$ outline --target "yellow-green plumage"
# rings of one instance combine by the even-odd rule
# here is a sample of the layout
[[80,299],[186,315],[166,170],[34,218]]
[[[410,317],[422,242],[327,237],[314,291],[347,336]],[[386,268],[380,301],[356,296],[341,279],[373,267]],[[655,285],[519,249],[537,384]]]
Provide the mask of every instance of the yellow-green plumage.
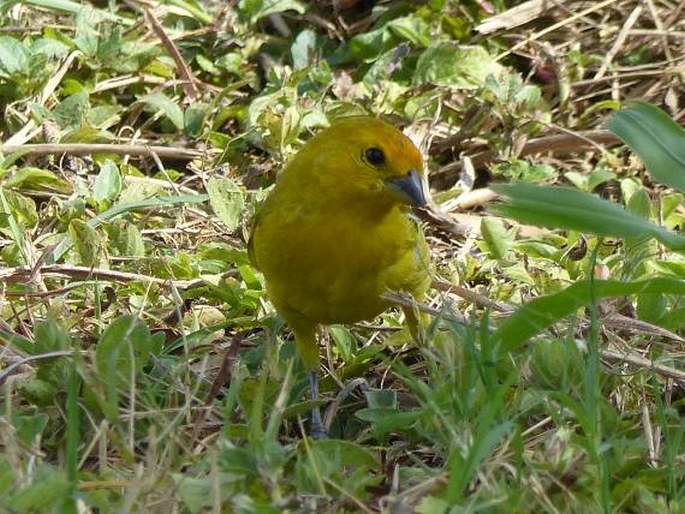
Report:
[[405,291],[420,299],[430,284],[427,246],[421,230],[408,213],[411,203],[421,203],[423,192],[413,189],[407,193],[407,186],[414,189],[424,170],[420,153],[407,137],[385,122],[370,117],[352,117],[343,119],[308,142],[284,169],[274,189],[257,212],[249,247],[251,261],[264,274],[268,293],[277,310],[295,333],[298,349],[306,365],[313,370],[318,366],[317,326],[321,324],[348,323],[375,317],[391,305],[381,297],[386,291]]

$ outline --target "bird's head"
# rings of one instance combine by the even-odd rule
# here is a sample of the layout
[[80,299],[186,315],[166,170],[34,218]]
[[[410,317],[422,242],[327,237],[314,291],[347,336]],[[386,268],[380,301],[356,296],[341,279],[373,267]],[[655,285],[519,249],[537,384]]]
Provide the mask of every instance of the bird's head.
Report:
[[383,204],[402,204],[425,207],[427,201],[423,183],[424,165],[420,152],[407,136],[394,127],[378,119],[364,116],[355,116],[338,120],[329,128],[321,132],[306,144],[285,172],[293,168],[300,174],[319,184],[319,188],[325,188],[327,197],[331,198],[335,196],[352,201],[356,198],[376,202],[379,206]]

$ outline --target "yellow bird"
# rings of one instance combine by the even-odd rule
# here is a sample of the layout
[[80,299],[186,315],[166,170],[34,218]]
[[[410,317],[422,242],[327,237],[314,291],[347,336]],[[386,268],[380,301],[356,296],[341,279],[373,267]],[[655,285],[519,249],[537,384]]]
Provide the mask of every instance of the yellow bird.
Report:
[[[263,273],[268,294],[277,310],[295,334],[297,349],[310,373],[313,400],[317,399],[317,374],[319,354],[316,336],[319,325],[351,323],[376,317],[391,305],[382,295],[389,291],[406,292],[421,300],[430,285],[428,248],[420,227],[410,215],[410,206],[425,206],[426,199],[422,183],[424,168],[421,154],[410,140],[397,129],[380,120],[363,115],[342,119],[310,140],[285,167],[272,191],[256,213],[248,247],[251,263]],[[312,413],[311,435],[322,437],[325,433],[317,408]],[[417,317],[411,309],[405,309],[410,330],[416,338],[419,330]]]

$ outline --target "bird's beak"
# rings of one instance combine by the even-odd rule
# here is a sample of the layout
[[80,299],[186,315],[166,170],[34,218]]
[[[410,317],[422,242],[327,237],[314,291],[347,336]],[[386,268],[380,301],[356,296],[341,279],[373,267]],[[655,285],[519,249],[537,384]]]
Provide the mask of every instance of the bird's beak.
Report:
[[421,177],[416,170],[411,169],[405,177],[399,178],[394,177],[386,180],[386,184],[391,191],[402,197],[406,202],[415,206],[422,207],[427,205]]

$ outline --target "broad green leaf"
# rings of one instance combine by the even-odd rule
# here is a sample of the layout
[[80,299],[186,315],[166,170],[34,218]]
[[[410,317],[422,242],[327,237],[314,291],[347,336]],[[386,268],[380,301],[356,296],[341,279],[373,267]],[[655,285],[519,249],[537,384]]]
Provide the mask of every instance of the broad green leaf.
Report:
[[493,257],[498,260],[503,258],[514,243],[515,235],[512,230],[507,229],[501,219],[490,217],[483,217],[481,220],[481,233]]
[[522,307],[504,321],[493,335],[494,342],[500,345],[500,351],[506,352],[514,350],[526,340],[541,331],[594,301],[598,301],[603,298],[639,294],[664,294],[685,295],[685,280],[669,278],[656,278],[647,280],[630,282],[604,281],[598,280],[577,282],[559,293],[537,298]]
[[122,187],[122,180],[120,172],[116,164],[112,160],[107,160],[101,167],[100,171],[96,177],[94,182],[93,193],[93,197],[98,204],[107,201],[111,201],[115,199],[120,192]]
[[79,219],[75,219],[70,222],[68,229],[69,236],[74,243],[78,263],[87,266],[96,266],[99,262],[101,246],[100,237],[94,228],[93,228],[85,222]]
[[316,32],[310,29],[305,29],[298,34],[290,48],[291,57],[294,69],[299,70],[303,69],[310,65],[311,59],[316,56],[316,50],[319,43]]
[[524,223],[593,233],[603,236],[613,236],[625,238],[655,238],[669,248],[676,250],[685,250],[685,237],[653,224],[646,220],[630,213],[613,203],[601,199],[591,194],[564,187],[542,186],[520,183],[493,186],[493,190],[504,197],[504,203],[492,206],[492,210],[504,216],[512,218]]
[[239,12],[242,19],[249,21],[249,23],[254,23],[260,19],[271,14],[292,10],[300,14],[305,12],[304,4],[295,0],[241,0],[238,4]]
[[135,224],[125,220],[115,220],[111,223],[104,226],[109,238],[109,247],[113,255],[140,258],[145,256],[145,250],[144,241],[141,233]]
[[[21,382],[16,386],[18,391],[24,399],[32,404],[43,407],[48,407],[54,404],[55,399],[59,391],[53,382],[37,378],[32,378]],[[30,444],[30,441],[26,441],[26,444]]]
[[210,105],[203,103],[197,102],[187,107],[184,113],[184,130],[187,135],[191,137],[196,138],[200,136],[204,127],[204,122],[210,109]]
[[126,383],[130,380],[130,371],[140,372],[149,361],[151,355],[159,353],[164,336],[162,333],[152,334],[146,324],[135,315],[122,315],[114,320],[107,328],[98,341],[95,358],[98,369],[101,373],[109,373],[110,367],[114,368],[119,377]]
[[[33,227],[38,223],[39,219],[35,201],[31,198],[15,191],[0,189],[0,228],[8,226],[14,231]],[[15,233],[15,236],[20,234]]]
[[35,355],[65,350],[71,346],[72,342],[71,338],[67,330],[53,317],[49,317],[36,323],[34,336],[35,340],[31,353]]
[[25,444],[30,446],[35,441],[35,437],[40,435],[45,429],[50,418],[46,412],[37,412],[30,415],[17,415],[15,410],[15,413],[12,417],[12,424],[21,441]]
[[369,389],[364,392],[364,395],[367,401],[367,404],[370,409],[391,409],[396,410],[398,407],[397,393],[393,390],[387,389]]
[[58,177],[51,171],[39,168],[31,167],[25,167],[19,169],[4,182],[4,186],[8,188],[13,188],[29,189],[41,191],[46,190],[55,190],[66,193],[71,192],[72,188],[70,184]]
[[94,57],[98,49],[98,38],[99,40],[98,24],[102,21],[97,11],[90,6],[84,5],[78,10],[75,21],[76,25],[76,33],[73,40],[79,50],[89,57]]
[[207,187],[211,207],[217,216],[230,231],[234,231],[239,225],[240,219],[245,207],[244,193],[238,185],[232,180],[226,177],[212,177],[209,181]]
[[402,38],[410,42],[414,45],[420,47],[428,47],[433,41],[431,37],[432,33],[431,26],[416,15],[409,15],[392,20],[387,24],[387,28]]
[[626,143],[641,159],[656,181],[685,192],[685,130],[660,109],[644,102],[631,102],[628,107],[616,113],[609,122],[609,129]]
[[55,120],[62,128],[77,127],[81,125],[90,107],[88,92],[83,91],[69,96],[62,101],[53,109],[52,114]]
[[303,491],[316,491],[318,483],[324,478],[352,494],[361,494],[365,488],[375,482],[373,471],[378,469],[379,464],[374,454],[362,446],[348,441],[332,439],[323,440],[315,441],[307,452],[301,451],[295,466],[295,477],[298,487]]
[[465,89],[475,89],[482,86],[487,76],[502,74],[503,67],[495,62],[483,47],[463,46],[450,42],[442,42],[426,49],[418,59],[414,81],[415,85],[430,84]]
[[[98,129],[105,129],[119,122],[121,117],[121,107],[114,105],[103,105],[94,107],[87,111],[86,118],[87,123],[92,127]],[[101,132],[97,132],[98,137],[102,137]]]
[[182,130],[184,126],[184,119],[183,112],[178,104],[162,93],[154,93],[140,98],[140,101],[146,104],[154,111],[161,111],[174,125],[177,129]]
[[22,42],[12,37],[6,36],[0,36],[0,77],[10,77],[26,73],[28,66],[30,55],[29,50],[24,46]]
[[41,54],[51,59],[57,59],[66,57],[68,54],[70,49],[68,45],[56,39],[47,37],[36,40],[33,44],[32,49],[32,53],[37,54]]

